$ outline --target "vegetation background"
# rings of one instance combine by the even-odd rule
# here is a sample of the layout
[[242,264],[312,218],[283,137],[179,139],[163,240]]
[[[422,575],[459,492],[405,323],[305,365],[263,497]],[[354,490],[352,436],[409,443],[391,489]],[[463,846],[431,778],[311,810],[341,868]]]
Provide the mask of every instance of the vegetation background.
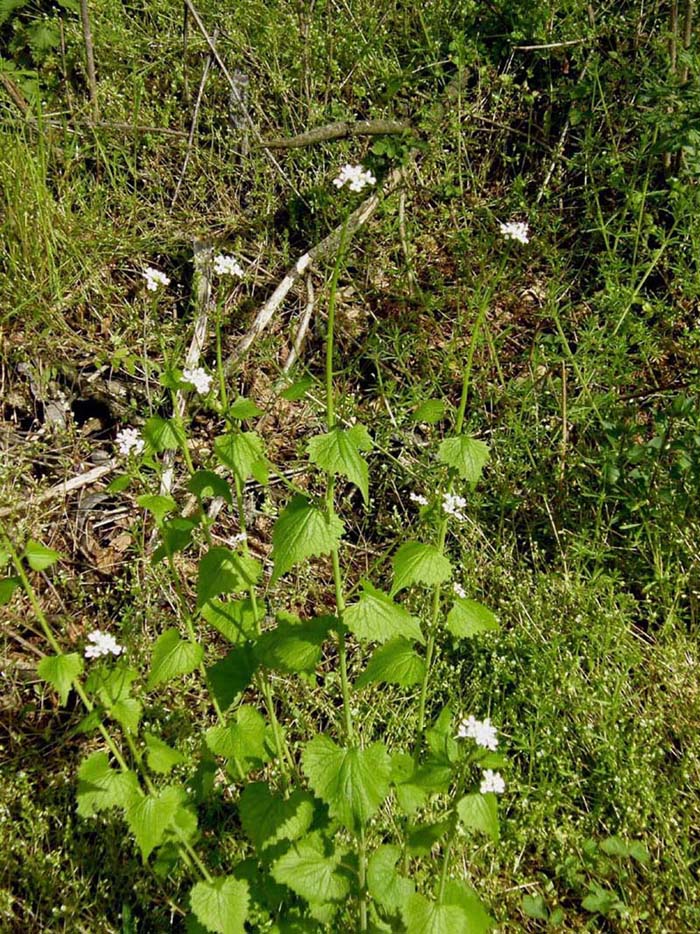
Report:
[[[634,2],[429,0],[416,6],[398,0],[202,1],[196,6],[253,119],[248,126],[193,17],[171,0],[90,3],[97,97],[92,96],[77,0],[0,0],[0,508],[15,537],[36,537],[69,557],[40,585],[41,602],[72,644],[96,627],[116,629],[135,659],[153,640],[165,612],[138,544],[145,518],[128,496],[96,487],[41,502],[42,491],[110,458],[117,428],[142,420],[168,401],[158,374],[183,355],[192,327],[193,238],[202,237],[245,260],[249,280],[227,295],[224,355],[231,352],[288,267],[343,219],[332,179],[341,164],[363,162],[382,182],[393,168],[405,166],[404,180],[353,242],[340,282],[338,333],[344,415],[367,423],[381,451],[369,509],[356,505],[351,539],[360,571],[402,533],[413,514],[408,492],[432,485],[427,443],[440,436],[440,414],[426,418],[425,400],[458,401],[465,334],[454,324],[498,240],[497,220],[529,220],[532,241],[500,285],[486,316],[486,339],[478,349],[468,411],[469,431],[490,443],[492,458],[461,533],[464,583],[500,616],[501,630],[473,644],[441,645],[433,697],[466,712],[490,712],[510,757],[500,843],[464,849],[464,869],[504,930],[699,931],[700,760],[699,544],[700,142],[697,26],[692,2]],[[16,594],[2,610],[3,693],[0,702],[0,931],[128,932],[181,930],[179,906],[162,880],[143,869],[116,815],[95,828],[75,815],[75,771],[90,741],[75,730],[80,711],[60,708],[35,673],[44,647],[24,598]],[[235,371],[232,385],[266,410],[264,433],[276,461],[291,471],[320,414],[312,399],[282,400],[275,390],[306,300],[303,291],[286,304]],[[406,122],[405,132],[345,138],[268,153],[259,141],[296,135],[331,122],[380,119]],[[145,715],[186,747],[188,710],[200,703],[196,685],[184,684]],[[325,273],[315,273],[317,311],[296,374],[321,375]],[[224,786],[207,824],[217,829],[223,860],[241,844]],[[145,300],[141,272],[146,264],[163,269],[175,285],[156,307]],[[275,488],[250,504],[256,536],[265,543],[275,506]],[[358,712],[372,726],[401,694],[382,688]],[[193,422],[197,454],[205,457],[213,419],[204,412]],[[318,585],[300,576],[289,598],[301,612]],[[301,692],[288,698],[302,723],[312,699]]]

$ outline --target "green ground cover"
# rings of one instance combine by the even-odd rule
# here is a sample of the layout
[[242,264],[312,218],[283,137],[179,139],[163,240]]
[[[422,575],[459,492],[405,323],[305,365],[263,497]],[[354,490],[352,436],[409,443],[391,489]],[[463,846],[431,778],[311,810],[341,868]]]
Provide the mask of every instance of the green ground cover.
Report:
[[[139,677],[140,732],[158,736],[180,754],[173,773],[198,803],[198,851],[216,877],[251,859],[256,836],[241,818],[242,775],[203,754],[202,728],[217,728],[207,691],[195,669],[148,689],[154,643],[183,621],[180,598],[197,602],[197,551],[178,555],[179,584],[151,557],[164,528],[138,497],[159,492],[161,456],[137,468],[114,455],[118,431],[172,415],[172,399],[198,309],[195,240],[241,260],[244,278],[213,280],[222,362],[233,358],[256,313],[295,262],[368,197],[332,186],[342,164],[362,164],[376,175],[379,206],[353,238],[315,263],[223,380],[229,401],[241,394],[260,408],[241,423],[257,432],[278,475],[237,480],[251,552],[267,574],[282,559],[273,532],[289,501],[289,487],[322,497],[324,464],[305,459],[309,440],[326,429],[325,346],[330,305],[335,309],[334,405],[343,425],[364,424],[370,435],[368,496],[342,476],[330,482],[346,530],[341,550],[343,584],[356,589],[364,576],[388,592],[395,549],[438,528],[434,504],[422,511],[409,495],[432,496],[450,481],[435,452],[452,433],[464,388],[466,434],[487,444],[490,456],[478,483],[458,481],[466,518],[450,526],[447,552],[464,592],[497,615],[500,628],[465,639],[445,630],[436,641],[425,703],[430,725],[449,704],[454,719],[489,716],[498,729],[506,791],[499,797],[500,839],[461,831],[400,850],[403,872],[427,895],[447,849],[449,876],[473,886],[500,931],[698,931],[698,829],[700,825],[699,454],[700,255],[697,50],[692,4],[453,2],[214,3],[195,7],[238,91],[237,99],[192,15],[166,0],[131,5],[99,0],[90,6],[98,95],[91,100],[79,3],[0,2],[0,522],[18,550],[34,539],[61,553],[56,564],[25,563],[38,604],[64,651],[81,653],[90,630],[113,633]],[[163,846],[145,860],[119,809],[88,817],[76,811],[77,771],[102,746],[73,690],[63,704],[36,671],[50,648],[24,588],[0,583],[3,693],[0,702],[0,931],[131,932],[197,931],[188,896],[196,877]],[[271,671],[272,701],[296,765],[313,736],[340,736],[347,707],[366,745],[381,740],[392,751],[412,744],[421,684],[371,684],[343,706],[338,644],[328,638],[309,672]],[[308,897],[277,884],[255,903],[246,931],[357,931],[363,922],[357,900],[337,898],[334,916],[307,917]],[[334,612],[331,546],[320,557],[279,576],[274,604],[303,619]],[[212,469],[226,414],[193,393],[185,418],[193,465]],[[347,136],[278,150],[262,144],[336,122],[402,121],[402,132]],[[422,922],[386,911],[370,887],[370,931],[477,931],[447,916]],[[389,795],[365,828],[369,847],[396,842],[406,821]],[[364,671],[371,650],[355,631],[343,643],[351,682]],[[288,378],[282,374],[307,304],[309,282],[316,294],[308,335]],[[238,510],[224,508],[211,531],[218,546],[240,530]],[[396,598],[419,619],[429,616],[429,593],[413,586]],[[217,341],[210,326],[200,356],[218,392]],[[85,486],[41,498],[51,487],[105,465],[105,473]],[[172,494],[180,511],[188,496],[186,459],[178,453]],[[273,754],[248,769],[247,782],[280,780]],[[528,221],[529,244],[506,244],[499,222]],[[422,813],[429,824],[446,816],[445,794],[431,794]],[[225,655],[224,637],[210,629],[204,646],[207,665]],[[146,266],[166,273],[169,287],[152,294],[144,286]],[[245,683],[237,702],[264,712],[263,692]],[[341,871],[362,878],[354,856]],[[302,788],[321,784],[300,770]]]

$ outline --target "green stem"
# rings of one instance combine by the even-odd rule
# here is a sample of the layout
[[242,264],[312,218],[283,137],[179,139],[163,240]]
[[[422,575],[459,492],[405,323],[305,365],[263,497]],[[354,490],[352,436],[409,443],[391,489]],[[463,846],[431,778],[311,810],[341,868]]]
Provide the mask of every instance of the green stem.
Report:
[[[478,303],[477,312],[472,331],[463,374],[461,394],[455,421],[455,434],[461,435],[464,425],[475,352],[480,340],[488,306],[503,276],[509,253],[509,249],[504,249],[496,275],[482,294]],[[420,689],[417,726],[414,750],[414,759],[417,765],[420,758],[424,738],[427,695],[435,649],[441,605],[441,586],[437,585],[433,593],[426,642],[425,670]],[[444,554],[448,525],[448,517],[443,515],[438,528],[437,548],[441,556]],[[451,468],[444,493],[449,494],[453,492],[456,473]]]
[[358,871],[359,893],[360,925],[360,929],[363,933],[368,930],[367,909],[366,877],[367,863],[367,853],[365,831],[363,826],[358,833]]
[[[326,390],[326,415],[328,432],[332,431],[336,424],[333,378],[334,337],[338,279],[346,244],[348,219],[349,215],[346,215],[340,239],[339,248],[330,282],[327,325],[325,378]],[[347,663],[346,637],[343,622],[345,607],[342,577],[340,567],[339,550],[336,546],[331,553],[337,614],[340,624],[338,635],[338,653],[343,705],[344,728],[348,742],[352,742],[354,738]],[[327,474],[326,507],[328,518],[333,514],[335,485],[333,475]]]

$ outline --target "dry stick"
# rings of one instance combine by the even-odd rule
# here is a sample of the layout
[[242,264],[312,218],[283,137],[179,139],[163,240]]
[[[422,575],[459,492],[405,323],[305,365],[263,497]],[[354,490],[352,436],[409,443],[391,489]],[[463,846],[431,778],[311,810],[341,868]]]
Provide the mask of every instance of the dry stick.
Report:
[[22,113],[26,115],[29,109],[29,106],[18,86],[6,75],[0,71],[0,82],[12,100]]
[[293,346],[283,367],[282,374],[288,374],[302,351],[304,342],[313,313],[315,305],[315,297],[312,276],[309,271],[306,276],[307,300],[306,307],[300,320],[299,325]]
[[[196,311],[193,335],[185,359],[185,368],[195,368],[198,364],[206,339],[209,310],[211,306],[213,247],[205,241],[195,239],[194,248],[194,261],[196,281]],[[163,471],[160,488],[160,495],[169,495],[172,487],[174,463],[176,453],[173,449],[164,453],[163,464]],[[175,394],[174,417],[178,422],[183,418],[186,406],[186,393],[179,389]]]
[[186,8],[192,16],[197,26],[210,49],[212,57],[216,62],[231,88],[232,94],[256,140],[261,143],[268,158],[285,182],[305,204],[306,201],[298,190],[289,179],[281,166],[275,158],[271,151],[262,144],[260,133],[241,97],[238,86],[230,74],[217,49],[211,37],[207,32],[203,22],[191,0],[184,0]]
[[299,148],[323,142],[351,137],[367,135],[386,135],[403,133],[412,129],[410,122],[387,119],[375,119],[352,122],[337,122],[320,127],[292,137],[261,140],[260,145],[270,148],[281,149]]
[[[335,228],[331,233],[298,259],[294,266],[289,270],[270,297],[259,310],[253,323],[225,364],[225,373],[229,377],[235,367],[267,325],[301,275],[308,271],[318,261],[336,252],[339,247],[344,227],[346,227],[346,243],[367,221],[379,205],[379,193],[374,193],[349,215],[346,225],[342,224]],[[386,196],[396,189],[404,177],[405,169],[401,167],[392,171],[388,177],[382,192]]]
[[97,85],[94,56],[94,49],[87,0],[80,0],[80,9],[84,42],[85,46],[89,89],[92,103],[95,121],[99,119],[99,108],[97,96]]
[[61,495],[67,495],[72,492],[94,483],[114,470],[117,465],[117,461],[111,460],[106,463],[53,486],[34,499],[26,498],[14,505],[0,509],[0,519],[21,513],[33,506],[41,504]]
[[[201,103],[206,82],[213,58],[210,52],[205,62],[195,104],[189,135],[186,154],[181,171],[171,203],[171,211],[174,206],[178,196],[187,168],[192,153],[194,137],[196,130]],[[215,43],[217,38],[218,30],[215,30],[211,40]]]

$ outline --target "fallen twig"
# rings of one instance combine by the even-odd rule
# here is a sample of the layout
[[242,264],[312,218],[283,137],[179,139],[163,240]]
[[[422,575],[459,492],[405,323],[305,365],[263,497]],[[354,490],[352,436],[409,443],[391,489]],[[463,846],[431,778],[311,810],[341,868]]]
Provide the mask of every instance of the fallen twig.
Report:
[[111,472],[116,468],[117,462],[111,459],[104,464],[97,466],[86,472],[52,486],[34,499],[25,497],[14,505],[0,509],[0,519],[23,512],[33,506],[42,504],[62,495],[66,496],[70,493],[89,485],[97,481]]
[[292,137],[262,140],[260,144],[269,148],[280,149],[298,148],[323,142],[350,137],[368,135],[381,135],[398,134],[411,130],[411,124],[406,121],[399,121],[388,119],[375,119],[352,122],[337,122],[320,127]]
[[312,276],[308,271],[306,277],[307,301],[306,306],[300,320],[299,325],[293,346],[283,367],[283,373],[286,374],[290,371],[300,354],[302,349],[315,306],[315,299]]
[[[302,275],[320,260],[336,252],[340,245],[341,237],[345,236],[347,244],[351,238],[369,219],[379,204],[380,193],[376,192],[369,197],[349,216],[346,223],[338,226],[326,237],[299,258],[292,268],[288,271],[271,296],[260,308],[250,328],[225,363],[225,373],[229,375],[256,339],[268,324],[298,279]],[[381,193],[385,196],[394,191],[403,180],[405,168],[401,167],[392,171],[385,182]]]

